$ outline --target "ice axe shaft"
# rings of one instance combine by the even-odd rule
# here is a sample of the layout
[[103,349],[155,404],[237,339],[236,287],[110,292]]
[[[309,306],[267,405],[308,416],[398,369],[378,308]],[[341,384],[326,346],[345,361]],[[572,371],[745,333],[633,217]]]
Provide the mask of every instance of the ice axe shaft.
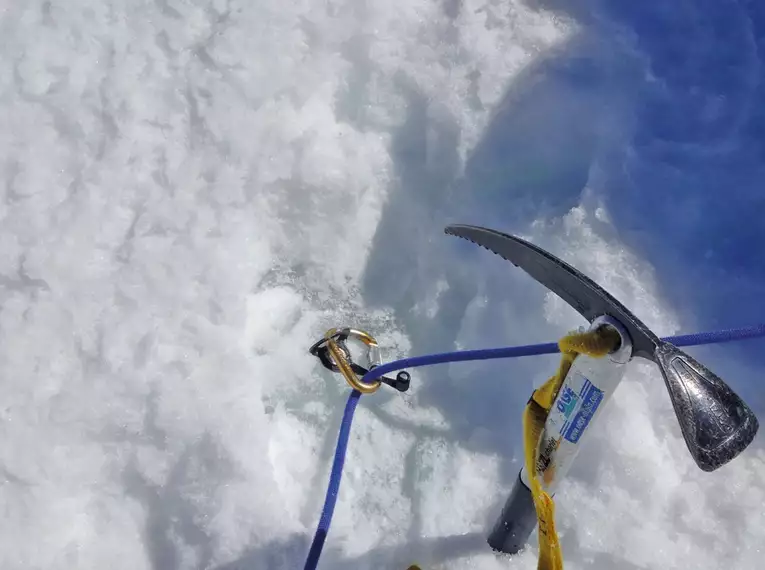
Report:
[[637,356],[651,360],[659,366],[666,385],[687,446],[697,465],[704,471],[713,471],[736,457],[751,443],[758,430],[758,421],[752,411],[725,382],[690,356],[673,345],[662,341],[627,308],[585,275],[548,252],[519,238],[490,229],[467,225],[450,225],[445,233],[468,240],[493,252],[519,267],[551,291],[559,296],[592,323],[597,317],[607,315],[619,321],[630,336],[633,348],[632,356]]
[[[606,406],[621,382],[625,366],[631,358],[632,350],[631,340],[619,322],[610,317],[598,317],[591,323],[588,333],[594,333],[602,327],[610,327],[618,336],[618,347],[605,357],[594,358],[585,354],[577,355],[567,372],[547,416],[539,438],[536,476],[547,494],[553,495],[571,468],[602,410]],[[531,489],[531,475],[524,465],[487,540],[493,549],[512,554],[516,553],[524,547],[537,522],[537,514]],[[530,443],[526,439],[524,447]]]

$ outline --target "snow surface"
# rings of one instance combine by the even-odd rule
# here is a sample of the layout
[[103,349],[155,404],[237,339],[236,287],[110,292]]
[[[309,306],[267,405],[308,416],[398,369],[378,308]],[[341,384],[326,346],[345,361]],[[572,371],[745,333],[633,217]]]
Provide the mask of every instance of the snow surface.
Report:
[[[739,154],[758,113],[760,64],[757,8],[727,2],[719,19],[704,2],[626,9],[634,3],[497,0],[153,1],[29,0],[0,7],[0,327],[0,567],[7,569],[284,569],[301,567],[320,510],[346,388],[305,352],[329,326],[352,324],[374,331],[392,358],[425,352],[552,340],[583,322],[573,311],[504,261],[441,233],[447,221],[485,224],[520,234],[562,256],[598,280],[661,334],[691,331],[725,313],[763,318],[761,247],[750,264],[730,256],[733,246],[761,238],[758,153]],[[532,388],[553,371],[554,357],[459,365],[414,371],[410,394],[384,392],[362,399],[354,427],[343,485],[321,567],[360,570],[366,568],[536,568],[535,537],[529,550],[513,558],[493,554],[484,540],[520,468],[520,412]],[[765,542],[765,458],[760,437],[739,459],[710,475],[697,470],[686,450],[656,368],[635,362],[556,499],[567,569],[758,568]],[[727,349],[704,352],[709,363],[737,373],[728,380],[762,411],[765,402],[752,359],[725,359]],[[689,307],[674,308],[672,293],[704,273],[737,277],[727,289],[717,281],[690,288]],[[712,185],[743,164],[747,168],[729,194]],[[729,90],[698,80],[712,65]],[[698,212],[710,209],[722,216],[711,225]],[[683,36],[696,40],[694,51],[682,52]],[[660,105],[685,95],[677,107]]]

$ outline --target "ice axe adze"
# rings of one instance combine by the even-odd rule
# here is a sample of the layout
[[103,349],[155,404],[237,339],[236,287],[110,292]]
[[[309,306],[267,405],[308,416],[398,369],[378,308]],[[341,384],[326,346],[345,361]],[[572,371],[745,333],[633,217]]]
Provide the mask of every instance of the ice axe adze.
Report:
[[[758,421],[752,411],[724,381],[690,356],[670,343],[663,341],[617,300],[581,272],[544,250],[519,238],[486,228],[467,225],[450,225],[445,233],[466,239],[493,252],[519,267],[569,304],[590,322],[591,328],[606,325],[617,329],[621,338],[620,357],[597,359],[600,363],[583,361],[579,374],[587,383],[584,387],[574,379],[576,363],[567,376],[556,401],[560,410],[574,416],[590,395],[586,390],[595,390],[599,393],[595,408],[586,419],[586,428],[599,404],[605,403],[621,379],[621,366],[633,357],[641,357],[655,362],[661,371],[687,446],[697,465],[704,471],[713,471],[736,457],[751,443],[758,429]],[[493,547],[506,552],[516,552],[527,539],[536,522],[532,500],[520,486],[527,475],[522,471],[489,542]],[[578,449],[572,448],[568,453],[558,448],[559,460],[564,463],[558,470],[557,482],[563,477]],[[573,383],[574,402],[559,402],[568,383]],[[558,443],[571,444],[573,438],[564,437],[563,427],[557,426],[561,430]],[[572,418],[558,414],[557,421],[564,423]],[[578,447],[580,432],[572,443]]]

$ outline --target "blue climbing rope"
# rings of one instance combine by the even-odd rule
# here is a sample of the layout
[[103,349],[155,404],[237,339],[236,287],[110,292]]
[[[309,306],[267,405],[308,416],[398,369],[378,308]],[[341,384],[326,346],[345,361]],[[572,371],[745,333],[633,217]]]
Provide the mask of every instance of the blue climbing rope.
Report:
[[[541,344],[451,352],[432,354],[402,359],[378,366],[363,376],[362,381],[368,383],[390,372],[403,369],[453,362],[487,360],[505,358],[512,358],[559,353],[558,343],[545,343]],[[709,344],[717,344],[761,337],[765,336],[765,324],[748,327],[666,337],[662,339],[679,347],[695,346]]]
[[352,390],[346,404],[342,419],[330,477],[324,504],[317,529],[304,567],[307,570],[314,570],[317,566],[332,519],[342,476],[342,472],[353,418],[361,393],[356,390]]
[[[558,343],[545,343],[541,344],[439,353],[402,359],[378,366],[366,373],[361,380],[365,383],[369,383],[390,372],[405,369],[452,362],[473,361],[559,353]],[[357,390],[352,390],[347,402],[342,419],[325,500],[320,519],[303,570],[315,570],[317,566],[328,533],[337,499],[353,417],[361,395]],[[666,337],[661,339],[680,347],[716,344],[765,337],[765,324],[718,331]]]

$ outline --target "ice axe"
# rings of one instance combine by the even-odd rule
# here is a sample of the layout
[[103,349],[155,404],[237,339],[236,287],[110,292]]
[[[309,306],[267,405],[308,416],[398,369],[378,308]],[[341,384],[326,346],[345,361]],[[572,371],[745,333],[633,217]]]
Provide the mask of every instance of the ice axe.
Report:
[[[555,444],[546,460],[558,463],[555,477],[547,482],[546,488],[551,494],[569,469],[578,451],[582,436],[591,422],[621,381],[624,364],[636,356],[657,363],[665,382],[687,447],[700,470],[710,472],[731,461],[751,443],[758,430],[758,420],[751,410],[723,380],[693,358],[670,343],[663,341],[617,300],[585,275],[543,249],[519,238],[486,228],[468,225],[449,225],[446,233],[475,243],[513,263],[565,301],[589,321],[591,329],[604,326],[614,328],[619,335],[618,347],[607,359],[577,358],[562,385],[545,426],[546,433]],[[489,544],[497,550],[514,553],[523,547],[536,523],[534,507],[528,487],[528,475],[522,469],[500,517],[489,538]]]

